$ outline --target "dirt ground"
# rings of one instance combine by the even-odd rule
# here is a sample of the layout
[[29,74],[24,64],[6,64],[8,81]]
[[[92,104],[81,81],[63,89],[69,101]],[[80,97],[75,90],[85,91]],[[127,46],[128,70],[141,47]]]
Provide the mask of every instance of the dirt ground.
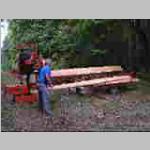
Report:
[[[73,92],[68,94],[65,90],[52,93],[51,104],[54,116],[50,118],[47,116],[42,114],[38,109],[38,103],[30,104],[25,103],[21,104],[17,104],[12,101],[12,96],[7,94],[5,97],[3,87],[4,83],[6,85],[5,76],[2,81],[1,106],[1,130],[5,132],[10,131],[16,131],[29,132],[40,131],[38,132],[47,131],[67,131],[65,132],[74,131],[112,131],[150,131],[150,82],[145,81],[143,80],[135,86],[131,86],[125,89],[125,88],[121,89],[119,93],[111,94],[100,89],[96,90],[92,90],[92,92],[87,92],[88,90],[83,94],[77,94]],[[8,82],[7,83],[13,82],[13,80]]]

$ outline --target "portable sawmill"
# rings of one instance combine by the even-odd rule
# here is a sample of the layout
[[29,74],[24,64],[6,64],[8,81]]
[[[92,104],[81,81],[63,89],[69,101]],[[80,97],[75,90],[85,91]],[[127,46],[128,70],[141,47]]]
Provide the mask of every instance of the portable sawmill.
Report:
[[[56,70],[52,70],[51,75],[51,81],[53,86],[48,88],[51,90],[57,90],[73,88],[88,87],[96,86],[101,87],[107,86],[108,87],[118,86],[117,87],[124,85],[132,84],[137,82],[138,80],[136,77],[136,73],[134,72],[125,72],[121,66],[104,66],[102,67],[97,67],[77,68],[73,68]],[[16,102],[20,102],[22,101],[29,102],[33,102],[37,100],[38,99],[36,83],[37,75],[37,70],[42,64],[42,59],[39,55],[37,48],[37,47],[32,44],[32,46],[35,50],[31,52],[29,57],[26,57],[26,60],[23,62],[25,63],[19,62],[19,73],[22,75],[27,75],[26,82],[26,84],[8,85],[6,85],[6,92],[11,94],[14,95],[15,99]],[[30,82],[30,74],[34,75],[35,76],[35,80],[34,82]],[[26,46],[27,45],[22,45],[24,46],[19,46],[20,49]],[[13,71],[12,75],[17,75]]]

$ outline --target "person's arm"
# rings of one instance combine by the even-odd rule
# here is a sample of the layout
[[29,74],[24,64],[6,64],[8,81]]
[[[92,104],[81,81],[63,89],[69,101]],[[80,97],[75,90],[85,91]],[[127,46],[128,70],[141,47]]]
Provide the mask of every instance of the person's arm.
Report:
[[51,81],[50,76],[49,74],[46,74],[46,79],[48,82],[49,83]]
[[51,79],[52,78],[48,75],[46,75],[46,79],[48,84],[48,86],[52,87],[53,85]]
[[52,86],[51,77],[51,69],[49,70],[50,69],[46,70],[46,72],[45,76],[49,86]]

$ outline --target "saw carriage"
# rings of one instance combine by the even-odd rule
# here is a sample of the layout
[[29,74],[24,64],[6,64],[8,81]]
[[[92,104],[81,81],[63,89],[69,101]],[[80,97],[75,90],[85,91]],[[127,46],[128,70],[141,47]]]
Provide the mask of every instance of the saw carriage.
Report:
[[[138,80],[136,77],[136,73],[134,72],[125,72],[121,66],[104,66],[102,67],[97,67],[77,68],[73,68],[56,70],[52,70],[51,75],[51,79],[52,87],[49,87],[50,90],[58,90],[74,88],[89,87],[109,87],[109,88],[113,87],[117,87],[136,83]],[[20,66],[19,70],[20,75],[22,75],[26,74],[27,76],[26,80],[26,84],[8,85],[6,87],[6,91],[9,93],[14,95],[15,99],[15,101],[20,102],[20,101],[33,102],[37,100],[38,98],[36,82],[38,73],[38,69],[42,64],[42,57],[40,57],[39,52],[34,44],[29,46],[33,46],[34,50],[30,54],[30,58],[26,60],[26,63],[19,64]],[[30,82],[30,77],[27,75],[32,75],[30,74],[34,75],[34,81]],[[16,76],[16,73],[13,72],[12,75]],[[21,46],[17,48],[21,49],[23,47]]]

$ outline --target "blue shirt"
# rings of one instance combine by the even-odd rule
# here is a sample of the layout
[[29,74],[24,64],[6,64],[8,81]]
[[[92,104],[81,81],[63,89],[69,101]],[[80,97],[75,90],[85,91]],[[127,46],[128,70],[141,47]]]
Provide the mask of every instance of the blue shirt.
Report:
[[39,72],[37,82],[40,83],[47,84],[46,76],[47,74],[50,78],[51,74],[51,70],[50,66],[47,65],[39,69]]

